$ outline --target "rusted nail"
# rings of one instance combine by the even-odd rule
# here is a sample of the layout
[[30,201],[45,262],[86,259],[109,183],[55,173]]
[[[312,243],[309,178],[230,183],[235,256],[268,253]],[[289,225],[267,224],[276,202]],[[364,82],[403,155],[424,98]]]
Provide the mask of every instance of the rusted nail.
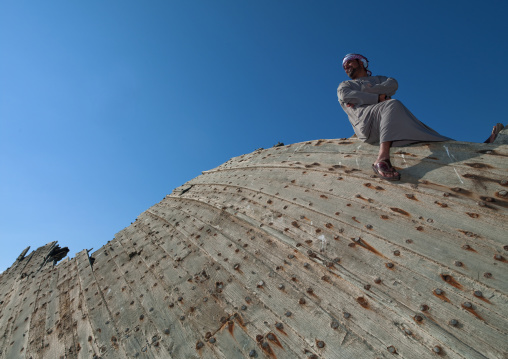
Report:
[[310,264],[309,266],[309,263],[304,263],[304,267],[307,268],[309,268]]
[[268,339],[272,341],[276,340],[275,339],[275,337],[273,333],[268,333],[267,338]]
[[440,346],[434,346],[433,351],[438,354],[441,353],[442,350]]
[[249,357],[257,357],[257,352],[255,350],[251,350],[249,353]]
[[487,278],[491,278],[492,276],[492,274],[488,272],[486,272],[485,274],[484,272],[484,277]]
[[464,266],[463,265],[463,263],[459,261],[456,261],[454,262],[455,266],[460,267]]
[[464,302],[463,305],[464,308],[468,308],[468,309],[472,308],[472,303],[468,302]]
[[394,266],[394,264],[390,262],[388,263],[386,263],[386,267],[391,268],[395,267]]
[[216,339],[212,337],[212,338],[209,339],[209,343],[214,344],[216,341]]
[[423,317],[419,315],[415,315],[414,318],[415,321],[419,322],[423,321]]
[[481,291],[477,290],[478,291],[474,291],[474,295],[477,297],[482,297],[483,295]]
[[394,346],[391,346],[387,347],[387,349],[390,353],[395,354],[396,352],[396,350]]
[[319,348],[323,348],[325,347],[325,343],[322,341],[317,341],[317,343],[316,343],[318,347]]
[[486,205],[485,202],[481,201],[477,202],[478,206],[483,207],[487,206]]
[[300,298],[299,300],[299,304],[303,305],[303,304],[307,303],[306,302],[305,298]]
[[196,345],[196,349],[198,349],[198,350],[202,348],[204,345],[204,343],[200,341],[198,341]]
[[398,250],[396,250],[392,253],[396,256],[399,256],[400,255],[400,251]]
[[365,286],[364,284],[364,289],[369,290],[370,290],[371,286],[372,285],[367,284]]
[[241,308],[241,310],[245,311],[247,308],[247,306],[246,305],[242,305]]
[[280,290],[284,290],[285,286],[283,284],[279,284],[278,287]]
[[412,331],[411,330],[406,328],[404,331],[406,335],[412,335]]
[[335,320],[334,319],[331,323],[331,328],[333,329],[337,329],[339,326],[339,322]]
[[462,248],[466,250],[470,249],[471,247],[470,246],[466,244],[467,245],[463,245]]
[[347,312],[344,312],[343,314],[344,318],[348,319],[349,317],[350,319],[351,314]]
[[455,319],[451,319],[449,322],[450,325],[455,327],[458,326],[458,321]]
[[502,261],[504,259],[503,256],[499,255],[501,254],[496,254],[494,257],[495,260]]
[[376,284],[380,284],[382,282],[381,277],[380,279],[379,277],[374,280],[374,281]]
[[444,293],[443,290],[442,290],[438,288],[434,290],[435,294],[440,295]]
[[312,295],[313,293],[313,289],[312,288],[308,288],[307,291],[307,293]]
[[429,309],[428,305],[424,304],[420,305],[420,310],[423,311],[427,311]]
[[285,314],[286,317],[290,317],[292,314],[292,312],[291,311],[287,311]]
[[295,256],[291,254],[289,255],[288,256],[289,259],[293,259]]
[[283,324],[279,322],[277,322],[276,324],[275,322],[275,327],[278,329],[282,330],[283,328]]

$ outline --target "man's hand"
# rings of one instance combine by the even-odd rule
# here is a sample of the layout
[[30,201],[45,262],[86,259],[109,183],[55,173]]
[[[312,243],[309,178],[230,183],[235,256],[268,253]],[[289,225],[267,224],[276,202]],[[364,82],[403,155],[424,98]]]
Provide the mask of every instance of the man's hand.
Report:
[[381,102],[386,101],[387,99],[387,98],[386,94],[380,94],[378,97],[378,103]]

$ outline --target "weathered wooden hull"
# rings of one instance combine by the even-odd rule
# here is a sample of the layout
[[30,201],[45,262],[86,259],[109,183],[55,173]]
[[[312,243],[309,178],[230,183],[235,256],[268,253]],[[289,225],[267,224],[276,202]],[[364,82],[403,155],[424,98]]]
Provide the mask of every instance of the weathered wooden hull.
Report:
[[386,358],[395,355],[400,358],[508,358],[508,234],[508,146],[453,142],[426,144],[394,149],[392,163],[401,169],[402,181],[391,183],[375,178],[370,167],[378,148],[351,139],[315,141],[257,151],[233,159],[179,187],[94,253],[83,252],[54,266],[48,254],[57,243],[51,243],[18,260],[0,278],[0,358],[248,358]]

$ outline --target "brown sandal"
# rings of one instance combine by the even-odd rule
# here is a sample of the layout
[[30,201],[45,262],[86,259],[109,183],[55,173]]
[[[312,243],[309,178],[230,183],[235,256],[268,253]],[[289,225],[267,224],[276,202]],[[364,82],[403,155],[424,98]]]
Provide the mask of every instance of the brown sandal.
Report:
[[390,181],[396,181],[400,180],[400,176],[399,172],[396,176],[386,176],[381,173],[396,173],[396,171],[392,166],[389,159],[386,160],[380,161],[376,164],[372,164],[373,171],[381,178]]

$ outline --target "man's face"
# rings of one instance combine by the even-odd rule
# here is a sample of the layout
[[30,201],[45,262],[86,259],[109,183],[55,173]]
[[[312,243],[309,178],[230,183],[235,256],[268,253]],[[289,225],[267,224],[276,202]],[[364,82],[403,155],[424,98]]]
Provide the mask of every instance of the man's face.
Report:
[[344,63],[344,69],[347,75],[352,79],[354,79],[358,77],[359,73],[363,68],[363,66],[358,59],[352,59],[354,60],[349,60]]

